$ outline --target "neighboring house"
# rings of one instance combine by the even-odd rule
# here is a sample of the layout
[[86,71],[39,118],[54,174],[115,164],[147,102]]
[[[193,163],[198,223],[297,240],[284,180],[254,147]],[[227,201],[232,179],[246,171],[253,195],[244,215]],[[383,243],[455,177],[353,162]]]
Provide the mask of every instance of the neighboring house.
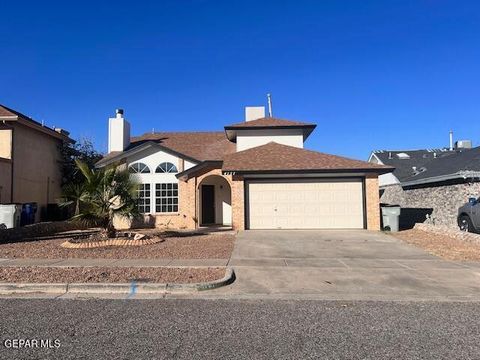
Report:
[[380,230],[378,175],[393,171],[389,167],[303,149],[303,143],[317,126],[312,124],[266,117],[264,107],[247,107],[246,112],[246,121],[225,126],[224,131],[216,132],[186,132],[148,133],[138,137],[130,137],[130,126],[123,116],[123,110],[117,110],[116,118],[109,119],[109,153],[97,163],[98,168],[110,165],[127,166],[141,185],[138,191],[140,211],[154,219],[156,226],[193,229],[199,226],[216,225],[232,226],[236,229],[367,229]]
[[396,167],[393,173],[379,176],[380,194],[380,202],[388,204],[397,204],[403,207],[401,216],[402,228],[408,228],[413,226],[415,222],[424,222],[428,216],[437,224],[449,225],[453,227],[457,227],[457,211],[471,196],[480,197],[480,147],[472,148],[469,141],[457,142],[452,149],[407,150],[399,151],[373,151],[368,162]]
[[63,142],[71,142],[68,132],[58,128],[52,129],[20,113],[0,104],[0,204],[36,202],[38,207],[36,221],[48,218],[47,208],[49,204],[56,203],[61,195],[61,183],[62,179],[61,166],[61,156],[60,147]]

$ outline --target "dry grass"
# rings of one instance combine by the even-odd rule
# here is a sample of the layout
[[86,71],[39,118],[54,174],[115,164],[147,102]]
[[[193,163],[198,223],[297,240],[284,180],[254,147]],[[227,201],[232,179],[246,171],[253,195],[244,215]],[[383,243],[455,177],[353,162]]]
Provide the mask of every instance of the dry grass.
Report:
[[187,236],[176,235],[171,237],[167,236],[164,242],[148,245],[141,246],[107,247],[87,249],[71,249],[63,248],[59,245],[68,239],[60,239],[42,240],[7,243],[0,243],[0,258],[46,258],[50,259],[87,258],[126,259],[153,259],[164,258],[187,259],[226,259],[230,257],[234,244],[234,235],[216,233],[218,234],[211,234]]
[[416,246],[432,254],[443,258],[447,260],[464,261],[480,261],[480,245],[474,243],[470,243],[465,241],[444,235],[439,235],[415,229],[412,229],[392,234],[393,235],[409,244]]
[[218,267],[206,268],[154,268],[150,267],[146,268],[130,267],[131,268],[105,267],[65,267],[0,267],[0,282],[33,283],[127,283],[133,280],[144,282],[161,283],[194,283],[211,281],[219,279],[225,276],[225,268]]

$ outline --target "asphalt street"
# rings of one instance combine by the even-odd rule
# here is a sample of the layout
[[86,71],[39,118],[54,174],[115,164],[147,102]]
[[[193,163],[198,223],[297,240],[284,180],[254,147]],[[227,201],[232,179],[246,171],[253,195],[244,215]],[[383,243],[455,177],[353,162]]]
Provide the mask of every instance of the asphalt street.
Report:
[[[189,300],[175,299],[151,300],[75,300],[53,299],[0,299],[1,359],[75,359],[79,358],[108,359],[294,359],[312,358],[335,359],[480,359],[480,302],[369,302],[258,300]],[[39,347],[40,341],[52,348]],[[24,348],[33,344],[37,341],[37,347]],[[23,338],[22,348],[17,348]]]

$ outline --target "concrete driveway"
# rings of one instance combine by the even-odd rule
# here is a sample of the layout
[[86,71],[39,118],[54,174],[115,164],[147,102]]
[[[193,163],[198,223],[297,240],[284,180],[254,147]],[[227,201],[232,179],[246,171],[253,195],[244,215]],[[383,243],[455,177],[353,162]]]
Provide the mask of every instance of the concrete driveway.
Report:
[[439,258],[428,254],[422,250],[406,244],[392,236],[378,232],[358,231],[282,231],[246,231],[239,233],[229,265],[233,267],[237,275],[237,281],[229,287],[214,291],[212,295],[247,297],[337,299],[434,300],[480,300],[480,263],[466,263],[445,261]]

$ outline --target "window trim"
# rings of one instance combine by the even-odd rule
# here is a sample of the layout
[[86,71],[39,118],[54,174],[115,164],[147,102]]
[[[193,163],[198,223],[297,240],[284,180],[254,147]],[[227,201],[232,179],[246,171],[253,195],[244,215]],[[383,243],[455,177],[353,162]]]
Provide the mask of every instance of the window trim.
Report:
[[[171,162],[167,161],[164,161],[157,166],[155,170],[155,174],[176,174],[178,173],[178,169],[176,165]],[[165,168],[166,170],[165,172],[163,168],[160,167],[165,164]],[[170,165],[170,169],[169,167]]]
[[[138,183],[138,188],[136,189],[137,201],[140,199],[144,200],[142,205],[141,205],[137,203],[136,205],[138,210],[141,214],[152,214],[152,193],[151,189],[152,187],[150,183],[140,183],[139,185]],[[139,197],[139,193],[143,193],[149,192],[149,196]],[[143,207],[143,211],[144,210],[148,207],[148,211],[144,211],[142,212],[139,207]],[[144,203],[148,200],[148,204]],[[146,186],[148,186],[148,189],[145,189]]]
[[[129,173],[132,174],[151,174],[151,172],[150,167],[146,164],[142,162],[138,161],[140,162],[135,162],[131,164],[129,164],[128,169]],[[138,166],[142,165],[144,166],[141,171],[139,171],[133,167],[136,165]],[[144,171],[145,169],[149,171]],[[135,170],[134,172],[130,170]]]
[[[160,182],[154,184],[154,190],[153,194],[154,198],[153,207],[154,205],[155,214],[162,215],[173,215],[179,213],[179,200],[180,196],[179,195],[178,182]],[[164,206],[166,207],[171,206],[173,211],[157,211],[157,207],[162,207]],[[167,195],[161,195],[157,196],[157,191],[163,191],[167,192]],[[163,201],[158,204],[157,200],[166,200],[167,203],[163,204]],[[161,185],[166,185],[166,188],[164,189],[161,188]],[[168,185],[172,185],[172,189],[168,189]],[[172,191],[172,195],[168,195],[168,191]],[[168,204],[169,199],[172,199],[172,203]],[[173,195],[174,191],[176,191],[177,195]],[[177,201],[174,204],[174,198]],[[176,210],[173,210],[174,207],[176,207]]]

